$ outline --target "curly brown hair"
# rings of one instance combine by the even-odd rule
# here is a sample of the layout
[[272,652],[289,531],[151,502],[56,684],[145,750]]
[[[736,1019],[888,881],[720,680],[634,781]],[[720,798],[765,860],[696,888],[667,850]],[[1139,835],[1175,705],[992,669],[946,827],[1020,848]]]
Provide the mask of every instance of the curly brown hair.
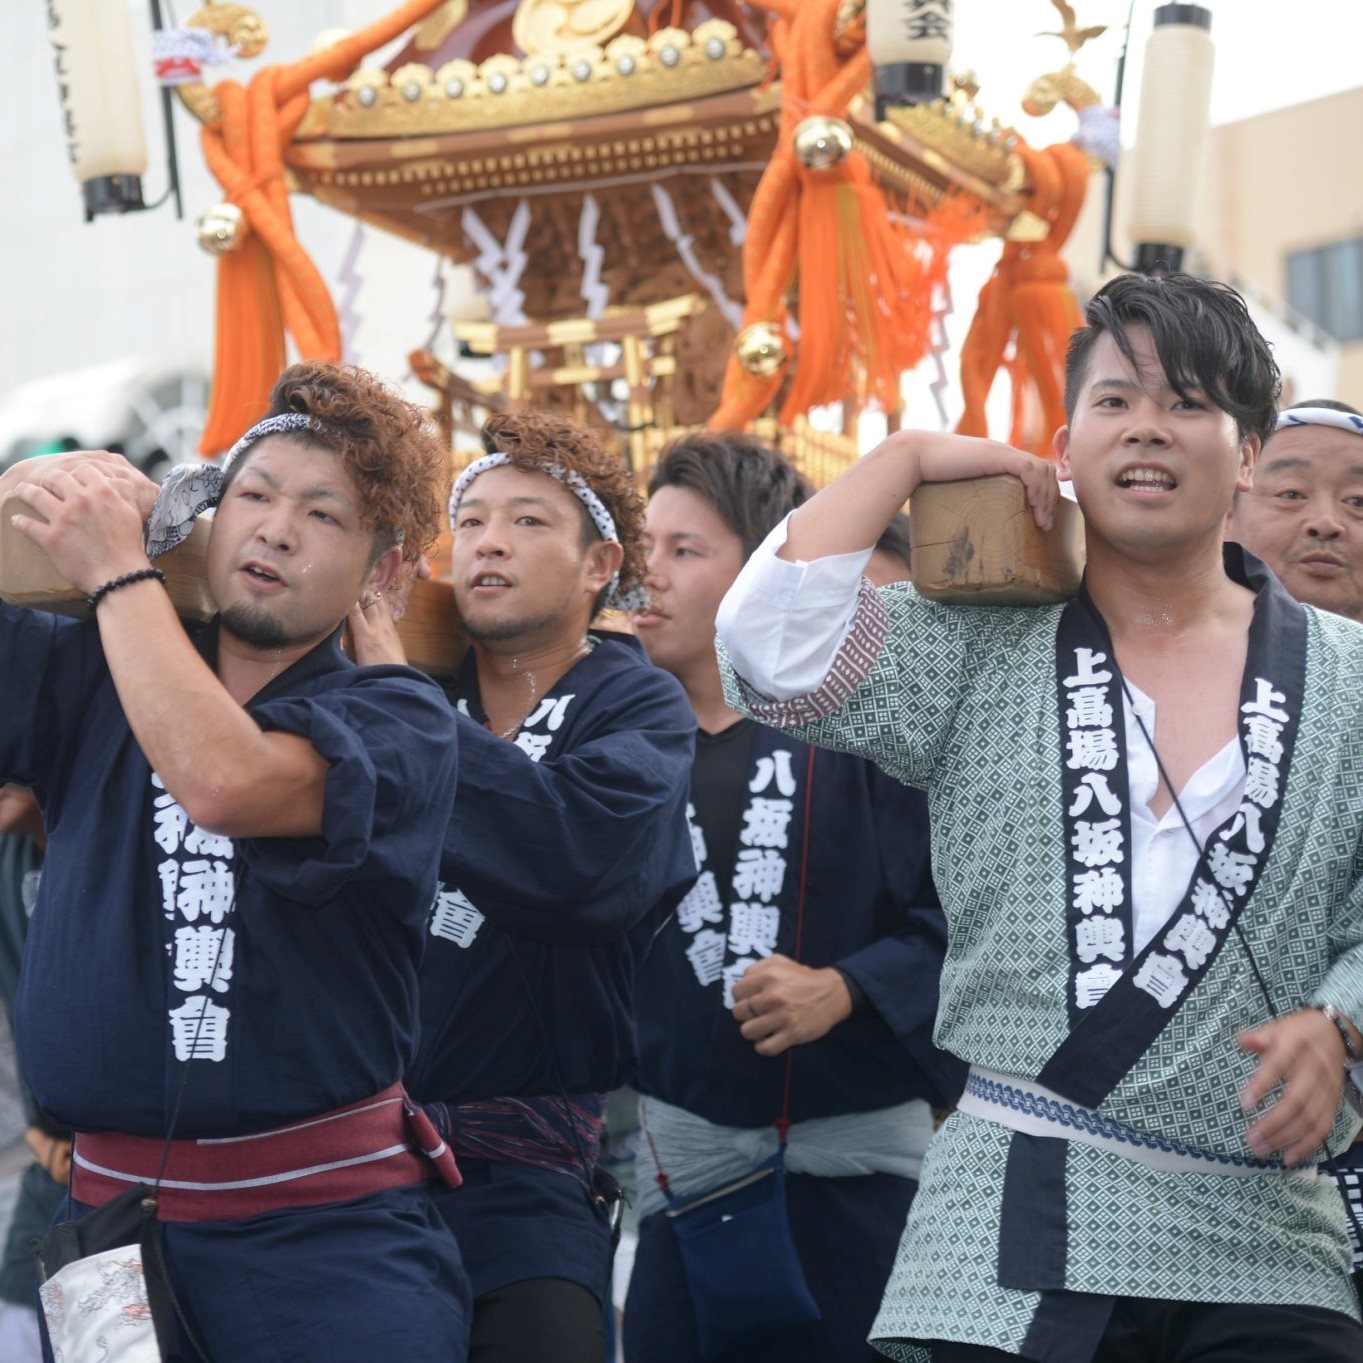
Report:
[[363,523],[375,531],[375,557],[398,544],[405,563],[412,566],[437,539],[452,469],[449,453],[429,415],[364,368],[309,360],[284,369],[270,395],[268,417],[294,412],[315,418],[320,427],[284,433],[278,437],[329,450],[338,455],[360,494]]
[[[605,505],[615,523],[624,555],[620,573],[620,595],[644,588],[647,570],[643,537],[645,504],[622,458],[607,448],[598,433],[542,409],[492,415],[483,425],[480,438],[486,452],[508,454],[513,466],[529,468],[548,462],[578,473]],[[597,534],[589,516],[583,517],[593,536]]]

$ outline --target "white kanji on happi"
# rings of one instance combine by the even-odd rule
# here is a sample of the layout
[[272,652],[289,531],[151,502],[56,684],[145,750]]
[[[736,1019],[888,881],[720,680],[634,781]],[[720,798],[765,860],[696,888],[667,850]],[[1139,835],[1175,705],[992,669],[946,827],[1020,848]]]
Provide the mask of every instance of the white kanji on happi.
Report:
[[1122,825],[1120,819],[1114,818],[1096,822],[1081,820],[1076,821],[1072,842],[1075,858],[1086,867],[1092,868],[1124,861]]
[[679,927],[688,934],[694,934],[707,924],[716,925],[724,921],[724,911],[714,873],[707,870],[700,875],[695,884],[677,908],[677,919]]
[[1106,689],[1099,686],[1081,686],[1070,691],[1067,698],[1069,703],[1066,714],[1067,728],[1108,728],[1112,726],[1114,715],[1112,705],[1108,702]]
[[793,810],[793,802],[789,799],[777,799],[758,796],[753,798],[743,814],[744,826],[739,835],[740,842],[746,847],[786,849],[788,845],[787,832]]
[[1097,772],[1089,771],[1081,778],[1075,790],[1075,797],[1068,811],[1071,818],[1085,814],[1096,799],[1102,812],[1110,816],[1120,814],[1122,807],[1120,799],[1111,789],[1106,776]]
[[1200,877],[1194,886],[1192,894],[1192,907],[1213,929],[1220,930],[1228,924],[1230,919],[1230,911],[1222,891],[1215,885]]
[[151,832],[154,842],[165,856],[156,864],[163,916],[177,925],[166,948],[171,965],[173,988],[191,996],[168,1012],[176,1057],[222,1060],[226,1055],[229,1009],[211,1001],[212,994],[227,995],[234,976],[236,933],[223,925],[234,910],[236,887],[232,864],[236,853],[232,839],[195,827],[155,772],[149,776],[153,791]]
[[1073,879],[1073,902],[1075,908],[1086,915],[1098,910],[1111,910],[1121,907],[1125,899],[1125,885],[1120,875],[1112,866],[1105,866],[1100,869],[1079,872]]
[[778,897],[783,887],[786,869],[786,859],[774,850],[749,848],[739,851],[734,868],[732,888],[735,895],[744,900],[759,899],[768,903]]
[[693,854],[698,869],[704,866],[707,860],[708,853],[703,831],[698,823],[695,805],[689,802],[686,809],[686,817],[691,838]]
[[1279,740],[1284,726],[1279,722],[1258,714],[1247,714],[1244,722],[1246,750],[1249,754],[1262,757],[1271,763],[1277,764],[1281,761],[1284,750]]
[[[162,851],[168,854],[175,852],[183,845],[188,827],[188,816],[172,795],[167,792],[156,797],[153,802],[153,838]],[[158,777],[153,774],[152,783],[164,790]]]
[[232,908],[235,889],[231,866],[219,859],[200,859],[186,860],[181,864],[176,895],[176,907],[182,916],[191,923],[204,916],[215,924],[220,924]]
[[1177,958],[1153,951],[1142,963],[1134,976],[1133,983],[1153,998],[1164,1008],[1170,1008],[1180,999],[1189,982],[1182,962]]
[[234,845],[230,838],[208,832],[195,826],[190,826],[185,836],[184,847],[186,852],[200,856],[231,859],[234,854]]
[[1100,670],[1108,661],[1106,653],[1084,647],[1080,647],[1075,649],[1076,667],[1075,675],[1064,678],[1063,685],[1068,689],[1080,687],[1103,686],[1112,680],[1112,674],[1106,670]]
[[1111,729],[1077,729],[1068,733],[1066,737],[1068,751],[1067,766],[1072,770],[1109,771],[1115,768],[1120,756],[1115,734]]
[[1261,826],[1261,811],[1257,806],[1250,804],[1242,804],[1239,808],[1232,824],[1221,833],[1222,841],[1228,841],[1243,830],[1245,834],[1245,844],[1250,852],[1260,854],[1265,850],[1266,842]]
[[552,733],[561,729],[569,705],[575,698],[575,693],[556,697],[546,697],[523,723],[522,728],[537,728],[543,725]]
[[724,1007],[731,1010],[735,1007],[735,1003],[733,991],[736,984],[756,961],[754,957],[744,957],[732,962],[723,969],[723,997]]
[[1263,678],[1255,678],[1256,694],[1254,698],[1242,705],[1241,710],[1245,715],[1260,715],[1284,725],[1289,720],[1289,712],[1285,709],[1286,695],[1274,689],[1269,681]]
[[730,905],[730,927],[728,949],[737,955],[769,956],[776,950],[780,923],[780,906],[737,902]]
[[1079,972],[1075,975],[1076,1004],[1078,1008],[1085,1009],[1095,1006],[1121,976],[1122,972],[1111,964],[1099,963]]
[[1172,951],[1178,951],[1191,969],[1200,969],[1215,949],[1218,939],[1206,922],[1194,913],[1185,912],[1176,921],[1164,939],[1164,945]]
[[174,934],[174,984],[182,991],[192,993],[208,988],[220,993],[226,992],[231,982],[234,962],[235,934],[231,928],[204,926],[181,926]]
[[180,863],[172,858],[158,863],[157,870],[161,886],[163,915],[168,919],[174,919],[176,915],[176,895],[178,887]]
[[208,996],[195,995],[188,998],[177,1008],[170,1011],[173,1045],[177,1060],[184,1062],[195,1059],[222,1061],[226,1055],[228,1023],[230,1019],[230,1009],[215,1004]]
[[1280,769],[1276,764],[1261,756],[1253,755],[1248,758],[1244,798],[1263,809],[1267,809],[1276,804],[1280,796]]
[[441,885],[438,889],[431,915],[430,930],[431,935],[450,942],[461,948],[468,948],[473,942],[485,918],[462,891]]
[[724,933],[708,928],[696,934],[686,949],[686,956],[691,963],[698,981],[703,986],[712,985],[720,979],[724,964],[726,937]]
[[1102,956],[1114,962],[1121,962],[1125,952],[1125,927],[1121,920],[1111,916],[1098,915],[1080,921],[1075,925],[1076,947],[1079,958],[1086,964],[1092,963]]
[[514,741],[515,746],[521,749],[532,761],[539,762],[547,753],[553,741],[553,733],[540,734],[527,732],[523,729],[517,735]]
[[791,797],[796,793],[796,783],[792,766],[792,754],[790,750],[776,748],[771,755],[757,758],[756,771],[749,787],[750,793],[763,794],[774,782],[780,796]]
[[1233,851],[1223,842],[1217,840],[1210,846],[1209,867],[1215,880],[1221,885],[1239,895],[1244,895],[1256,870],[1257,860],[1252,854]]

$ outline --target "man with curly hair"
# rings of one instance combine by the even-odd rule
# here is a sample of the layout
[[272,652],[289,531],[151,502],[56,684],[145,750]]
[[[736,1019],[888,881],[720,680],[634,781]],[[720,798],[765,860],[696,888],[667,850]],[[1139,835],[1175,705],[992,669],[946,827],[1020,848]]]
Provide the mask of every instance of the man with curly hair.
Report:
[[[78,623],[0,605],[0,776],[34,788],[51,838],[16,1009],[21,1066],[44,1113],[77,1132],[69,1215],[81,1219],[140,1184],[154,1189],[167,1278],[180,1306],[154,1322],[166,1358],[230,1360],[459,1360],[466,1349],[466,1278],[425,1183],[437,1170],[457,1180],[453,1161],[400,1088],[415,1051],[417,967],[437,870],[439,837],[456,775],[454,727],[438,687],[403,667],[355,668],[339,650],[340,627],[356,598],[383,592],[435,534],[447,457],[418,410],[359,371],[308,363],[284,372],[268,410],[218,470],[187,470],[195,504],[216,500],[206,578],[221,613],[193,639],[185,632],[144,546],[144,522],[153,514],[152,540],[167,543],[154,487],[116,455],[89,453],[20,465],[0,482],[32,508],[12,525],[40,545],[67,580],[88,594],[93,620]],[[159,1256],[147,1256],[154,1301]]]
[[[450,812],[422,976],[421,1048],[407,1081],[460,1157],[464,1186],[436,1197],[460,1243],[474,1292],[472,1356],[487,1363],[600,1363],[612,1246],[606,1208],[594,1178],[606,1092],[629,1080],[634,1068],[633,995],[636,968],[661,922],[695,879],[695,863],[684,809],[696,727],[683,691],[670,676],[652,668],[632,636],[588,628],[600,608],[630,608],[643,598],[642,501],[622,463],[594,434],[546,413],[493,416],[482,430],[485,452],[456,479],[451,499],[454,591],[471,650],[450,698],[459,714],[460,781]],[[359,658],[396,657],[396,636],[377,605],[353,620]]]

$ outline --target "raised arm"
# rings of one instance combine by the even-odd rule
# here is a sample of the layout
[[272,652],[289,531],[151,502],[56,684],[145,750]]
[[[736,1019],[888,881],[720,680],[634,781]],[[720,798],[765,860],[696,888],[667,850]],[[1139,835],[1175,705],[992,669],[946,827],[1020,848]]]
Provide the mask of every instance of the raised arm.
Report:
[[1001,443],[982,438],[902,430],[891,435],[791,516],[785,543],[778,553],[785,561],[803,562],[872,548],[893,519],[922,483],[945,482],[999,474],[1013,474],[1024,482],[1037,524],[1045,530],[1051,527],[1058,490],[1053,465]]
[[459,783],[445,845],[442,878],[460,889],[493,924],[513,933],[560,945],[592,946],[620,939],[654,906],[677,902],[696,878],[685,812],[694,748],[695,722],[688,704],[672,677],[642,668],[637,675],[617,678],[594,733],[571,752],[536,762],[514,744],[491,734],[471,720],[461,720]]
[[[149,763],[197,826],[232,837],[311,837],[321,833],[327,762],[307,741],[290,733],[265,733],[222,685],[188,639],[162,586],[147,579],[108,594],[96,612],[105,659],[131,729]],[[115,578],[149,567],[143,544],[145,490],[111,455],[46,464],[1,490],[20,494],[47,523],[17,516],[14,526],[39,544],[68,581],[87,594]]]

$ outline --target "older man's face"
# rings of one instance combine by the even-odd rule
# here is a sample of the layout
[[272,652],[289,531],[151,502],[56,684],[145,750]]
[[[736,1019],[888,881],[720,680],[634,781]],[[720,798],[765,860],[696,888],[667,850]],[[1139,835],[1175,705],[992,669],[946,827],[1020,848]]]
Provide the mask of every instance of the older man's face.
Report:
[[1296,599],[1354,619],[1363,619],[1363,438],[1342,429],[1314,424],[1288,427],[1272,436],[1261,453],[1250,493],[1241,493],[1229,524],[1228,537],[1238,541],[1268,565]]

